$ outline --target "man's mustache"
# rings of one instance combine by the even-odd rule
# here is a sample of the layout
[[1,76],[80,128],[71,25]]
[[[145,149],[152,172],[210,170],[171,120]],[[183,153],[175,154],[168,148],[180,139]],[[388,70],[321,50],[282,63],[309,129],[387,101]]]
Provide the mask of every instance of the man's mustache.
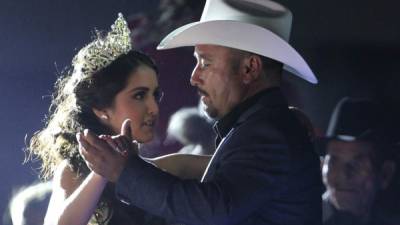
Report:
[[197,88],[197,91],[199,95],[209,96],[207,95],[209,94],[205,91],[199,88]]

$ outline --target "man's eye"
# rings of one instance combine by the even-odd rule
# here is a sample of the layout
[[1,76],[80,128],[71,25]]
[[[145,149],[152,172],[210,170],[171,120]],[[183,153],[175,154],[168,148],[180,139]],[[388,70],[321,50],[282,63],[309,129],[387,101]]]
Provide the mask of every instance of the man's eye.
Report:
[[350,163],[349,166],[352,170],[358,172],[360,171],[362,167],[362,163],[361,163],[357,161]]
[[201,68],[205,68],[209,66],[211,64],[208,62],[206,62],[203,58],[200,62],[200,64]]
[[328,163],[329,163],[329,166],[333,166],[334,165],[337,163],[337,158],[334,156],[330,156]]
[[146,93],[143,91],[139,92],[138,92],[133,95],[133,98],[137,100],[143,100],[145,97]]

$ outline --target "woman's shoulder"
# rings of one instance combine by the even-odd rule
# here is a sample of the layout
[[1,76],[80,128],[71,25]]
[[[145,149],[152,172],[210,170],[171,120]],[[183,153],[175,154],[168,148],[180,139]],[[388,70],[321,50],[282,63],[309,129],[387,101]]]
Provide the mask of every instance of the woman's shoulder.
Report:
[[69,195],[80,185],[82,181],[81,179],[76,172],[74,172],[67,160],[63,160],[57,167],[54,173],[53,184],[54,185],[59,187],[60,188],[65,190],[67,195]]

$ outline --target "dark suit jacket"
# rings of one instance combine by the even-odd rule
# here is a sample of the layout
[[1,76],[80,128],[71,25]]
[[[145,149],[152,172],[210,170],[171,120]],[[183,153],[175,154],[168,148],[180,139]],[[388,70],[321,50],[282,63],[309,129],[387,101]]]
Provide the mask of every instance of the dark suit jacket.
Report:
[[117,183],[116,193],[121,200],[139,207],[149,212],[169,219],[187,224],[211,225],[239,224],[260,225],[266,224],[283,225],[321,225],[321,203],[322,185],[318,157],[315,153],[307,135],[306,130],[289,110],[287,103],[280,90],[276,89],[265,94],[257,102],[242,114],[233,127],[220,143],[204,176],[202,182],[191,180],[182,180],[163,172],[138,158],[133,158],[122,173]]

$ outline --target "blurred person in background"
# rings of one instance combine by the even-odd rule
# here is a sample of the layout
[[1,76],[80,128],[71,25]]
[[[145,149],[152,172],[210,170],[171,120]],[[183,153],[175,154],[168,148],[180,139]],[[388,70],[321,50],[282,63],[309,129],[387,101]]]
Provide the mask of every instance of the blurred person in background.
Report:
[[167,142],[178,141],[183,147],[177,152],[182,153],[190,154],[207,155],[211,155],[214,153],[215,145],[215,134],[212,128],[212,122],[203,116],[202,116],[197,107],[189,107],[187,108],[181,108],[171,116],[168,124],[167,135]]
[[13,194],[9,204],[7,214],[3,220],[3,225],[41,225],[44,223],[44,219],[49,201],[52,189],[52,184],[50,180],[46,182],[41,182],[35,183],[25,187],[23,187],[18,190]]
[[400,221],[393,220],[384,210],[384,205],[378,203],[381,196],[391,183],[396,167],[394,160],[394,148],[396,141],[394,130],[390,128],[394,121],[390,120],[390,113],[380,104],[369,99],[344,98],[337,105],[332,114],[326,137],[318,139],[317,144],[318,148],[324,156],[322,173],[326,191],[323,196],[323,217],[325,225],[341,225],[348,224],[376,225],[395,224]]

